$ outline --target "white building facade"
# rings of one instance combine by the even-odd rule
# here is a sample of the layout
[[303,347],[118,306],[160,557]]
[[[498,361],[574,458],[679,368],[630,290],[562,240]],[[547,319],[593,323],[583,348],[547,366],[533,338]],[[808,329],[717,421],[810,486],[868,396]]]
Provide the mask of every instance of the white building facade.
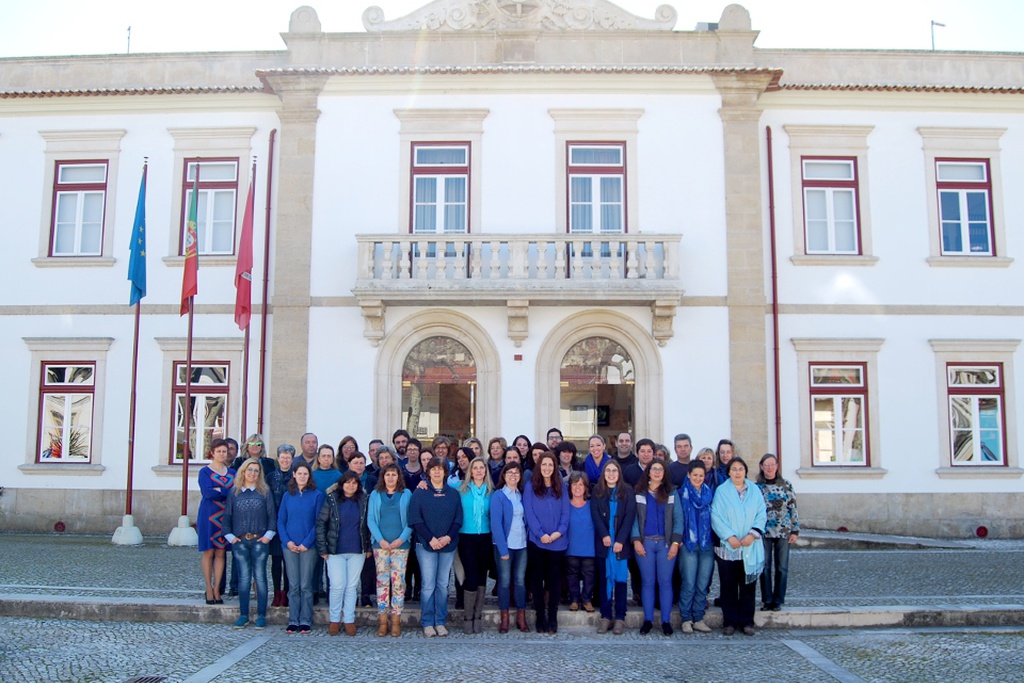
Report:
[[[439,0],[394,21],[367,9],[364,34],[326,34],[311,7],[292,13],[284,52],[0,59],[0,175],[8,200],[0,344],[12,383],[1,404],[10,444],[0,459],[4,529],[111,531],[124,513],[134,312],[128,305],[128,248],[144,159],[147,163],[148,294],[141,307],[133,512],[145,533],[164,533],[179,509],[186,326],[179,314],[183,223],[196,167],[199,171],[199,294],[196,300],[192,418],[203,444],[216,437],[261,431],[271,449],[310,430],[330,444],[351,433],[363,444],[404,427],[426,442],[436,435],[541,439],[553,425],[575,440],[627,431],[672,446],[673,434],[687,432],[697,448],[731,438],[753,469],[762,452],[778,452],[807,526],[915,534],[1019,536],[1024,530],[1024,498],[1018,449],[1024,278],[1020,263],[1024,170],[1024,59],[1016,54],[761,50],[744,8],[727,6],[715,31],[677,31],[670,7],[651,19],[637,18],[602,0],[519,3]],[[244,341],[233,319],[235,270],[246,191],[256,188],[256,256],[248,388],[243,391]],[[264,266],[269,266],[268,306],[259,306]],[[268,220],[271,250],[261,247]]]

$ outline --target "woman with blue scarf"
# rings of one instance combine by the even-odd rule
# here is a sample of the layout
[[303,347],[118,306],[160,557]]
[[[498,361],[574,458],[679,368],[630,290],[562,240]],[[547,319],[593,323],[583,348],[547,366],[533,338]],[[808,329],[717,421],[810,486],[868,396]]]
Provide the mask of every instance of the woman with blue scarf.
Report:
[[755,483],[747,479],[747,465],[740,457],[733,457],[728,464],[729,481],[721,484],[715,492],[711,510],[712,528],[721,540],[715,551],[718,562],[722,599],[724,634],[730,635],[740,628],[748,637],[754,635],[754,620],[756,583],[764,568],[764,546],[762,539],[766,522],[766,508],[762,494]]
[[629,578],[627,562],[633,553],[629,541],[636,514],[636,502],[632,488],[622,480],[622,469],[614,458],[605,462],[591,499],[591,511],[595,527],[596,583],[600,601],[601,620],[597,632],[602,634],[611,629],[614,635],[623,635],[625,628],[625,619],[627,603],[626,588]]
[[707,473],[704,463],[697,459],[689,464],[688,477],[676,492],[683,515],[683,546],[679,555],[679,569],[682,581],[679,605],[683,634],[691,634],[695,631],[703,633],[712,632],[703,620],[707,605],[707,595],[714,564],[714,553],[711,529],[711,509],[714,492],[705,481]]

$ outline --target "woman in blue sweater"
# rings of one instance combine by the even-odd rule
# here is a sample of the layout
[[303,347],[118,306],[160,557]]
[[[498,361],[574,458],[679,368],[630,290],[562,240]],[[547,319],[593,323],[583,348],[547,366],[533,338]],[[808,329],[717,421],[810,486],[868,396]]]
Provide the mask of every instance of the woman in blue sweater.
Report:
[[590,502],[590,482],[585,472],[575,471],[569,477],[568,490],[570,494],[570,520],[568,533],[569,541],[566,558],[570,611],[577,611],[581,605],[586,612],[594,612],[592,601],[595,582],[595,534]]
[[527,535],[522,492],[523,473],[522,466],[515,461],[505,465],[499,478],[499,490],[492,495],[490,509],[491,529],[498,579],[498,596],[500,616],[499,633],[507,633],[509,629],[509,612],[512,594],[517,609],[516,626],[521,632],[530,632],[526,620],[526,587]]
[[416,533],[416,555],[419,562],[422,582],[421,596],[421,621],[424,637],[447,636],[447,590],[455,551],[458,546],[459,532],[462,525],[462,506],[459,493],[445,483],[448,473],[446,460],[434,457],[427,465],[428,481],[426,487],[415,489],[409,506],[408,517],[409,524]]
[[600,607],[602,618],[597,631],[602,634],[611,629],[615,635],[623,635],[625,628],[625,619],[627,603],[626,584],[629,578],[627,562],[632,555],[632,550],[629,540],[636,512],[636,504],[632,488],[622,480],[622,469],[615,458],[611,458],[603,466],[600,479],[594,489],[591,501],[591,507],[596,539],[595,545],[597,586],[601,601]]
[[490,567],[493,551],[490,529],[490,499],[493,488],[487,461],[482,458],[476,458],[469,464],[469,478],[463,481],[459,489],[463,514],[458,546],[460,559],[464,570],[464,621],[463,630],[465,634],[482,633],[482,615],[486,586],[487,572]]
[[287,493],[283,496],[278,515],[277,530],[283,545],[286,570],[289,580],[289,621],[286,633],[307,635],[311,632],[313,599],[312,584],[315,561],[316,520],[324,501],[324,495],[316,489],[308,464],[300,460],[294,467]]
[[[570,514],[569,497],[561,478],[555,456],[546,452],[538,459],[531,483],[526,486],[523,501],[528,531],[527,553],[532,573],[532,585],[536,614],[537,633],[557,633],[557,613],[561,590],[562,567],[568,544],[568,529]],[[546,606],[544,598],[546,589],[548,596]]]
[[644,613],[644,621],[640,630],[642,636],[652,631],[656,583],[659,591],[662,632],[669,637],[673,632],[670,622],[672,606],[672,578],[676,557],[682,538],[683,525],[682,512],[675,495],[663,461],[655,460],[650,463],[638,481],[635,496],[637,511],[632,530],[632,540],[642,580],[642,602]]
[[239,585],[243,587],[239,592],[239,608],[240,614],[234,626],[237,630],[248,626],[250,592],[248,588],[255,578],[257,594],[257,617],[254,628],[261,629],[266,628],[266,612],[268,595],[266,569],[269,545],[276,532],[276,514],[273,496],[266,483],[259,458],[253,458],[243,461],[237,474],[231,494],[227,498],[224,518],[226,531],[225,539],[232,544],[233,557],[239,568]]
[[381,637],[387,635],[389,604],[390,600],[390,634],[394,637],[401,636],[401,615],[404,607],[405,591],[405,580],[412,530],[408,523],[408,509],[412,494],[405,487],[404,477],[399,467],[391,461],[382,467],[376,488],[370,495],[367,523],[373,549],[376,573],[376,593],[379,619],[377,635]]
[[326,564],[330,579],[329,614],[329,636],[339,635],[342,619],[346,634],[350,636],[356,635],[355,616],[360,578],[364,561],[370,554],[370,545],[366,521],[367,513],[367,502],[358,474],[349,470],[329,493],[317,517],[316,530],[317,553]]
[[705,482],[706,468],[701,459],[690,462],[688,478],[678,491],[679,504],[683,512],[683,544],[679,554],[679,567],[682,580],[679,605],[683,634],[690,634],[694,632],[708,633],[712,631],[703,621],[706,610],[708,589],[714,566],[714,555],[711,525],[711,508],[714,492]]

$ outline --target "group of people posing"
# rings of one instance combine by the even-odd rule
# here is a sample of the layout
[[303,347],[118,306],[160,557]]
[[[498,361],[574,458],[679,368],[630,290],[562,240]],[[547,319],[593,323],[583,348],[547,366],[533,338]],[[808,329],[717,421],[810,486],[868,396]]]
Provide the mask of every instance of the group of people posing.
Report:
[[527,598],[532,595],[537,633],[557,633],[560,600],[568,600],[568,610],[600,611],[598,633],[624,633],[629,583],[643,608],[642,635],[653,631],[656,606],[663,634],[673,635],[669,617],[678,604],[684,633],[711,632],[704,620],[714,566],[718,567],[724,632],[754,634],[756,586],[760,579],[763,610],[781,610],[786,595],[789,549],[800,530],[793,486],[780,476],[777,456],[764,454],[754,481],[731,441],[722,439],[715,450],[702,448],[691,461],[692,441],[685,433],[674,437],[675,460],[664,445],[619,434],[611,450],[602,435],[591,436],[585,457],[554,427],[540,443],[520,434],[510,444],[496,436],[486,446],[474,437],[460,444],[438,436],[428,446],[398,429],[390,446],[375,438],[364,456],[354,438],[346,435],[336,451],[309,432],[301,437],[301,453],[283,443],[270,458],[258,433],[248,437],[239,456],[232,440],[215,439],[198,479],[202,496],[197,523],[207,604],[221,604],[226,550],[230,548],[240,587],[238,629],[250,624],[250,584],[256,582],[256,629],[265,628],[269,594],[265,568],[270,556],[276,605],[289,607],[287,633],[309,634],[318,582],[325,568],[329,595],[329,635],[356,635],[355,612],[361,593],[374,592],[378,615],[377,636],[400,636],[405,598],[420,599],[423,636],[447,636],[449,587],[453,568],[464,633],[481,633],[488,574],[495,576],[502,634],[514,627],[528,633]]

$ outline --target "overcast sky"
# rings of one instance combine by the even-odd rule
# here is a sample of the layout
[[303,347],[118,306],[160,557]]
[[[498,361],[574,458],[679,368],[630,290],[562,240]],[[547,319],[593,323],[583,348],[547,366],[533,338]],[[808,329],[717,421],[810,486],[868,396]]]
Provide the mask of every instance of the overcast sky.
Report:
[[[286,31],[290,14],[302,0],[0,0],[0,57],[121,53],[128,49],[127,30],[131,25],[131,52],[278,50],[284,47],[278,33]],[[936,47],[940,50],[1024,51],[1024,0],[860,0],[855,2],[832,0],[746,0],[741,3],[751,12],[753,28],[760,31],[757,47],[901,49],[931,49],[931,20],[946,24],[935,28]],[[365,8],[377,3],[384,11],[386,19],[396,19],[425,4],[430,0],[312,0],[308,3],[317,10],[324,32],[364,32],[360,18]],[[666,3],[644,0],[621,0],[615,3],[641,17],[653,19],[657,5],[672,4],[680,15],[675,28],[689,31],[700,21],[717,21],[728,1],[670,0]]]

